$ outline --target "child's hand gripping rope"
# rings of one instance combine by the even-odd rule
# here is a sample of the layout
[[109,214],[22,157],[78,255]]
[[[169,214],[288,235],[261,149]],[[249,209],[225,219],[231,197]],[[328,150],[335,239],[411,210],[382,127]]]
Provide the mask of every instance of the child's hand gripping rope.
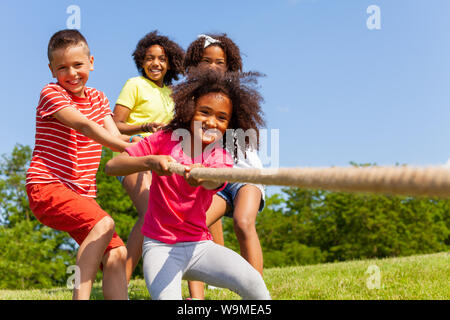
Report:
[[155,156],[150,157],[150,166],[152,171],[153,171],[160,176],[167,176],[172,175],[172,173],[169,169],[169,163],[176,163],[176,160],[170,156],[164,155],[159,155]]

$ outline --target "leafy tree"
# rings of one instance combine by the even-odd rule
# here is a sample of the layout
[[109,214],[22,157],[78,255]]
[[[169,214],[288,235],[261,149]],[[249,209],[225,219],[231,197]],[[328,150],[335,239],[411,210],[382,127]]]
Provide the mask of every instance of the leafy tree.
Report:
[[29,207],[25,187],[25,175],[31,159],[31,149],[29,146],[25,146],[18,144],[13,149],[11,156],[3,155],[0,164],[0,177],[2,178],[0,181],[0,223],[12,226],[16,223],[24,219],[29,221],[35,219]]
[[64,286],[66,282],[68,275],[66,274],[67,266],[74,264],[74,259],[73,250],[60,248],[63,238],[60,234],[45,226],[40,225],[35,221],[24,220],[16,223],[13,227],[8,228],[3,226],[0,227],[0,288],[16,289],[39,288],[46,288],[56,286]]
[[286,203],[287,209],[292,214],[299,215],[299,222],[303,227],[304,234],[299,234],[292,229],[300,241],[310,247],[318,247],[322,251],[327,253],[327,261],[339,261],[353,259],[378,258],[392,256],[399,256],[448,250],[449,227],[448,223],[449,209],[449,201],[440,199],[399,197],[367,194],[354,194],[335,192],[302,190],[294,188],[282,189],[287,195]]
[[0,288],[15,288],[48,287],[65,283],[67,277],[66,272],[66,267],[75,262],[74,244],[65,233],[56,231],[44,226],[38,222],[30,210],[25,189],[25,178],[31,155],[31,147],[20,145],[15,146],[10,156],[3,156],[0,162],[0,222]]
[[[450,200],[429,198],[419,198],[336,192],[295,188],[284,188],[281,195],[276,194],[266,199],[266,207],[257,217],[256,225],[263,250],[265,267],[308,264],[356,259],[377,258],[435,252],[448,250],[450,233]],[[224,219],[224,235],[226,245],[234,250],[240,251],[233,230],[233,223],[231,219]]]

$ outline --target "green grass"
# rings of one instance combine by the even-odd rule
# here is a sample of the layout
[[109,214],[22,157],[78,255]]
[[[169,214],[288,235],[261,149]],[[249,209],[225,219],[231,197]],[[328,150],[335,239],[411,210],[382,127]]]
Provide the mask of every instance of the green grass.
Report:
[[[402,300],[429,299],[448,300],[450,296],[450,254],[448,252],[434,254],[396,258],[342,262],[307,266],[302,266],[266,269],[264,273],[264,278],[273,299],[280,300],[369,300]],[[55,289],[25,290],[0,290],[0,300],[60,300],[71,299],[72,294],[71,290],[64,288],[53,288]],[[129,290],[129,299],[150,299],[144,280],[132,280]],[[218,300],[241,299],[238,295],[226,289],[212,290],[206,289],[206,299]],[[379,268],[380,282],[379,288],[369,289],[367,285],[368,278],[372,276],[367,273],[368,266],[375,265]],[[100,283],[95,283],[92,294],[92,299],[103,299]],[[188,297],[188,289],[185,281],[183,281],[183,298]]]

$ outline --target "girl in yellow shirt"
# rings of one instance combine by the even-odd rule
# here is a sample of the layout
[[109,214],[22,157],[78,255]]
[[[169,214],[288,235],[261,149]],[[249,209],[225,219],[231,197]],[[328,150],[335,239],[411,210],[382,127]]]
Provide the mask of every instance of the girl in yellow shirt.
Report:
[[[183,61],[184,57],[184,51],[180,46],[165,36],[159,35],[156,30],[144,36],[138,43],[133,55],[136,66],[141,75],[128,80],[122,89],[117,100],[114,111],[114,120],[121,133],[132,136],[131,140],[135,140],[134,136],[146,137],[156,131],[162,126],[167,124],[172,120],[174,105],[171,95],[170,86],[174,80],[178,80],[178,76],[184,73]],[[141,230],[149,199],[148,192],[151,182],[151,172],[141,172],[119,178],[138,212],[138,218],[128,238],[127,245],[128,251],[126,269],[127,281],[129,282],[142,253],[143,236]]]

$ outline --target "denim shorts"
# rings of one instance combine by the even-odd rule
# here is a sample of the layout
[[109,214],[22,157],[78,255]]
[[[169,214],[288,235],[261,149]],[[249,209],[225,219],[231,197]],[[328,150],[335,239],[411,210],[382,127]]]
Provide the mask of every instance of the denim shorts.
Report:
[[125,176],[116,176],[117,180],[122,184],[123,184],[123,179],[124,181]]
[[[233,217],[234,207],[234,201],[240,188],[246,185],[246,183],[243,183],[237,182],[235,183],[227,183],[226,187],[222,190],[218,192],[217,191],[217,195],[224,199],[231,208],[231,210],[227,210],[226,214],[224,215],[231,218]],[[265,201],[263,197],[261,197],[260,207],[259,208],[258,212],[260,212],[264,209]],[[255,185],[255,186],[259,188],[260,187]]]

